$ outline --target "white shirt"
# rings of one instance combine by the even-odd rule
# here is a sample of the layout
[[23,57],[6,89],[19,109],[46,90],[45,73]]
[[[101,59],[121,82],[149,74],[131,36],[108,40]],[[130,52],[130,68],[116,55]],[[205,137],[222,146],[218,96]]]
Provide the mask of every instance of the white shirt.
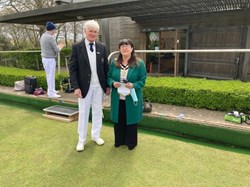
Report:
[[[123,80],[127,80],[127,77],[128,69],[126,70],[121,69],[120,74],[120,82],[123,82]],[[119,99],[121,100],[125,100],[126,98],[126,96],[124,96],[120,95]]]

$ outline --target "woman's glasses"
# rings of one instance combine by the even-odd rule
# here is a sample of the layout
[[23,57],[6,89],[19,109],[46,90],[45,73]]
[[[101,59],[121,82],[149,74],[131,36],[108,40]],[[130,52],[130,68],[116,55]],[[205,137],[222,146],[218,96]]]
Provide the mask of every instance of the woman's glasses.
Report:
[[123,44],[119,47],[122,48],[130,48],[132,46],[128,44]]

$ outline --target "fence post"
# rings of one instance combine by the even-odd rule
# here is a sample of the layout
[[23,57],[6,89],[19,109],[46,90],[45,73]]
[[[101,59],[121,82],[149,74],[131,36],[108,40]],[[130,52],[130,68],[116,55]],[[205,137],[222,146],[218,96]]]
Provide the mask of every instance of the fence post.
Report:
[[40,70],[38,57],[36,57],[37,69],[38,70]]

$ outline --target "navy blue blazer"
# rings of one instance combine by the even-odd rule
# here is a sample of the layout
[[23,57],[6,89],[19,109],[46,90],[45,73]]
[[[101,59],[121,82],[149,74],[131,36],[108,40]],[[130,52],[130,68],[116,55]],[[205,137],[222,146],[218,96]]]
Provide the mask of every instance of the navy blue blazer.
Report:
[[[91,71],[90,64],[89,60],[85,43],[85,40],[82,40],[82,41],[73,45],[72,50],[70,61],[69,68],[71,83],[72,87],[75,89],[81,88],[80,89],[82,93],[82,97],[85,98],[88,92],[90,85],[91,75]],[[106,48],[105,45],[99,42],[95,42],[96,48],[96,63],[97,73],[101,87],[105,93],[108,86],[107,83],[107,76],[109,68],[108,60],[106,52]]]

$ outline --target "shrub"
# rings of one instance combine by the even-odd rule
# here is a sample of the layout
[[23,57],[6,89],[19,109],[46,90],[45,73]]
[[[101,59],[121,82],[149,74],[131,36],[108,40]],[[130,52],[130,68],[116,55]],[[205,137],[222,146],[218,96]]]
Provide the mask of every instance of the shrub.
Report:
[[[40,87],[41,87],[46,90],[47,88],[46,76],[44,71],[36,71],[24,69],[15,68],[5,67],[1,67],[0,65],[0,85],[7,86],[14,86],[14,82],[20,80],[24,80],[24,77],[27,76],[36,76],[37,80],[37,86]],[[60,85],[59,87],[60,82],[63,78],[67,77],[67,75],[66,73],[62,73],[61,75],[56,74],[56,80],[55,78],[56,85],[56,89],[60,89]]]
[[[225,81],[219,80],[210,80],[194,78],[186,78],[160,77],[148,77],[146,83],[145,87],[143,89],[144,98],[156,103],[168,104],[191,107],[198,108],[204,108],[213,110],[228,111],[233,110],[238,110],[246,113],[250,113],[250,83],[243,82],[236,80]],[[29,75],[36,76],[37,78],[38,87],[47,88],[45,72],[43,71],[35,71],[15,68],[5,67],[0,67],[0,85],[9,86],[14,86],[14,82],[19,80],[23,80],[25,76]],[[56,75],[56,89],[60,89],[59,82],[68,76],[64,71],[61,75]]]
[[192,107],[197,108],[204,108],[214,110],[228,111],[233,109],[248,112],[250,111],[250,83],[243,82],[239,81],[232,81],[210,80],[194,78],[184,78],[162,77],[148,77],[146,85],[143,89],[144,99],[149,99],[151,102],[155,102],[165,104],[171,104],[175,105]]

